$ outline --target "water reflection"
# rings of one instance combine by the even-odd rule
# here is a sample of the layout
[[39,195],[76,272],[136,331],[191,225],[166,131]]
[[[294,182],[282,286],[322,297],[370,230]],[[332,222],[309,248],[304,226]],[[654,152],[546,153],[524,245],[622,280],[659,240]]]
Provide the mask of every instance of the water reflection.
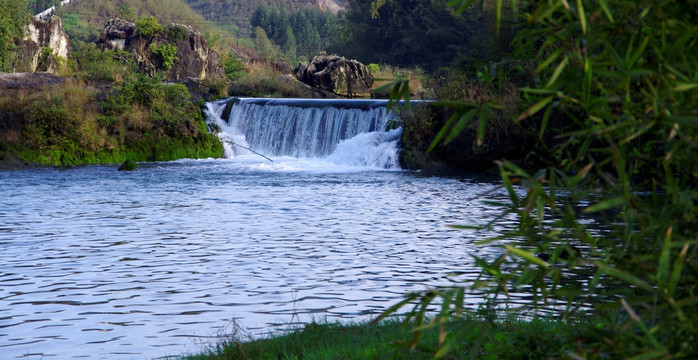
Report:
[[[93,166],[69,169],[41,169],[0,173],[0,307],[0,351],[4,358],[59,359],[142,359],[199,350],[199,345],[213,339],[234,319],[253,332],[265,332],[274,327],[317,319],[358,319],[382,311],[407,292],[450,283],[449,274],[459,273],[461,277],[476,276],[472,255],[488,258],[499,256],[489,248],[471,245],[483,237],[448,225],[485,222],[497,212],[473,197],[491,188],[492,184],[481,179],[453,179],[415,176],[404,172],[342,172],[264,171],[244,161],[212,160],[146,165],[134,173],[119,173],[114,166]],[[491,199],[503,196],[496,192],[488,195]]]

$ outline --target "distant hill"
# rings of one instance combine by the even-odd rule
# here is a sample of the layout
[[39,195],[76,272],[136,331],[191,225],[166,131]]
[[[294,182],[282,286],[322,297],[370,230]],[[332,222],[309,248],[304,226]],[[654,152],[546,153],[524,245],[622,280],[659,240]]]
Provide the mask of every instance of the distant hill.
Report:
[[249,49],[239,44],[232,34],[193,10],[189,7],[185,0],[162,0],[157,2],[140,0],[99,1],[73,0],[68,5],[60,6],[55,13],[63,19],[63,24],[71,39],[94,43],[109,19],[119,17],[134,21],[144,16],[155,16],[162,24],[177,23],[188,25],[200,31],[207,39],[212,47],[220,52],[227,52],[232,51],[249,57]]
[[221,1],[207,0],[186,0],[186,3],[195,11],[208,20],[212,21],[223,27],[237,31],[236,35],[241,36],[248,36],[252,33],[250,22],[253,13],[260,4],[269,7],[283,8],[290,12],[299,10],[302,7],[312,7],[330,11],[335,13],[345,8],[348,0],[259,0],[255,1],[245,0],[225,0]]

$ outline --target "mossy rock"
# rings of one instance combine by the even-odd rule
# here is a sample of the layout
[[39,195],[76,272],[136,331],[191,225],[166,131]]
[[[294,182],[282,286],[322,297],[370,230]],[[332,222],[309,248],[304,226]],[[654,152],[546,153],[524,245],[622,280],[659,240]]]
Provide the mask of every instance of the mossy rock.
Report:
[[127,159],[118,169],[118,171],[133,171],[137,169],[138,165],[136,162],[130,159]]

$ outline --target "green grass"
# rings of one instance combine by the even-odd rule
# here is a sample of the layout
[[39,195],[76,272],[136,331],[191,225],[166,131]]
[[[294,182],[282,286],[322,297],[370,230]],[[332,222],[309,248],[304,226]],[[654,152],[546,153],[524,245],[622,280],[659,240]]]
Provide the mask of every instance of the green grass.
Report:
[[[431,359],[439,343],[439,327],[423,330],[418,346],[412,347],[412,325],[396,319],[389,319],[378,323],[312,323],[289,333],[277,333],[255,340],[236,327],[233,333],[200,354],[182,357],[188,360],[253,359]],[[512,319],[491,321],[483,317],[472,317],[453,319],[449,329],[459,328],[468,330],[460,334],[459,345],[445,358],[450,359],[474,358],[479,359],[541,359],[561,357],[574,346],[575,328],[562,322],[554,320],[518,320]]]

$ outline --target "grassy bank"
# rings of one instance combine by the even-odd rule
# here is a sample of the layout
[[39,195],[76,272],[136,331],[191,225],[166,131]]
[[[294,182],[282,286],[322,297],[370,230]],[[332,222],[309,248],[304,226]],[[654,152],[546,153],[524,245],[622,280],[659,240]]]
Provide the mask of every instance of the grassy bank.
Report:
[[222,146],[216,137],[208,133],[199,106],[189,101],[190,95],[185,86],[163,84],[160,79],[134,75],[120,86],[89,83],[71,79],[57,84],[16,89],[3,89],[0,99],[0,127],[4,130],[0,135],[0,160],[15,163],[32,163],[61,166],[101,163],[120,163],[128,159],[135,161],[165,161],[183,158],[197,158],[218,157],[222,156]]
[[[414,338],[413,325],[396,319],[388,319],[376,324],[368,323],[341,324],[337,323],[312,323],[291,333],[271,335],[260,339],[253,339],[238,330],[201,354],[185,356],[187,360],[239,359],[432,359],[442,335],[438,326],[421,331],[419,345],[413,347],[410,340]],[[468,330],[460,334],[459,345],[445,358],[454,359],[476,358],[481,359],[541,359],[562,357],[574,347],[575,328],[555,320],[531,320],[525,321],[513,319],[493,320],[484,316],[472,316],[452,320],[451,326]]]

